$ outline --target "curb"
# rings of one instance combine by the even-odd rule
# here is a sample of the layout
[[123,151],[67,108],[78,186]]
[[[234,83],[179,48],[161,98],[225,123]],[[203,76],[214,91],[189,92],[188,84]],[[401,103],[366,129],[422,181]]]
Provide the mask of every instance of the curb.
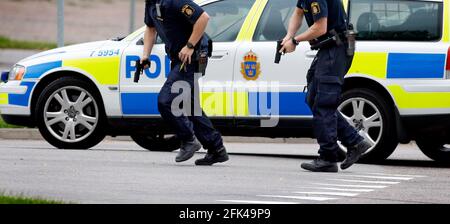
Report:
[[[274,138],[252,137],[244,137],[224,136],[224,141],[230,143],[267,143],[290,144],[314,144],[316,143],[315,139],[303,138]],[[12,128],[6,128],[4,129],[0,129],[0,140],[44,140],[43,138],[37,129]],[[111,137],[109,136],[105,138],[105,140],[116,141],[132,141],[129,136],[125,136]]]

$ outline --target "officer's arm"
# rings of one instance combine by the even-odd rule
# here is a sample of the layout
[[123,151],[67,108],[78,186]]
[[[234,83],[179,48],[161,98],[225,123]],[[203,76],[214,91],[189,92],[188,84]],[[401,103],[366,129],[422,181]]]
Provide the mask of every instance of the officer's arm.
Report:
[[288,28],[288,32],[286,36],[289,39],[295,36],[295,35],[299,29],[301,27],[304,14],[304,13],[303,9],[299,8],[296,8],[295,12],[291,16]]
[[144,50],[143,57],[146,58],[151,54],[153,46],[156,40],[156,35],[157,33],[155,27],[151,27],[147,26],[144,35]]
[[194,45],[196,45],[200,40],[204,33],[207,26],[208,22],[210,18],[208,14],[205,12],[204,11],[195,23],[193,27],[193,31],[189,39],[189,43],[191,43]]
[[327,33],[327,17],[323,17],[318,20],[314,22],[314,23],[308,30],[301,34],[294,38],[298,41],[309,41],[317,38]]

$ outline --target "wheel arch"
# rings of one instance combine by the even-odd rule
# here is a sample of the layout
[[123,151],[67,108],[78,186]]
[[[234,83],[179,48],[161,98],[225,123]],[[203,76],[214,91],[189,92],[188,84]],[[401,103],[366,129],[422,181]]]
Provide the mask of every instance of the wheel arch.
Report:
[[399,111],[396,105],[395,101],[393,97],[390,93],[382,84],[375,80],[366,77],[356,76],[349,76],[351,77],[346,77],[345,82],[343,88],[343,92],[347,91],[351,89],[359,88],[364,87],[373,90],[379,94],[385,99],[386,99],[389,105],[394,113],[396,123],[395,128],[396,126],[396,131],[399,142],[404,144],[410,142],[411,138],[408,133],[402,122]]
[[36,108],[39,97],[42,92],[45,88],[47,86],[52,82],[60,78],[65,77],[71,77],[85,81],[91,85],[100,97],[99,102],[99,106],[103,113],[105,113],[105,107],[102,95],[99,88],[94,80],[88,76],[77,71],[67,70],[58,70],[49,73],[42,77],[36,85],[32,93],[31,98],[30,111],[33,122],[36,120],[35,113]]

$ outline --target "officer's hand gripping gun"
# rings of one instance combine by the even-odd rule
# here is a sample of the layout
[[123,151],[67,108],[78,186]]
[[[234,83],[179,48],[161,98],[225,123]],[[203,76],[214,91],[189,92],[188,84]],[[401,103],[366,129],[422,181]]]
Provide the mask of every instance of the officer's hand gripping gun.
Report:
[[142,64],[140,60],[137,60],[136,63],[136,70],[134,76],[134,82],[137,83],[139,82],[140,76],[142,74],[145,67],[146,66],[148,65],[149,66],[151,65],[149,60],[148,59],[144,61],[143,62]]
[[275,59],[274,63],[279,64],[281,59],[281,56],[284,55],[285,52],[281,53],[280,52],[280,51],[283,46],[282,44],[283,40],[278,40],[277,42],[277,46],[276,50]]

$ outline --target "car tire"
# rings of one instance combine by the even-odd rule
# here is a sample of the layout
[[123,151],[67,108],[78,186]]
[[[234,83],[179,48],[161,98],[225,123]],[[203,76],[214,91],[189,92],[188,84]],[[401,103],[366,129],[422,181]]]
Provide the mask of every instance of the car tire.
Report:
[[439,163],[448,164],[450,164],[450,148],[446,147],[445,143],[442,142],[444,141],[438,141],[432,138],[418,138],[417,140],[416,138],[416,143],[421,151],[428,157],[433,160]]
[[[399,143],[397,138],[394,113],[386,99],[376,92],[372,90],[364,88],[357,88],[346,91],[342,96],[341,104],[338,109],[347,121],[358,130],[359,134],[365,138],[370,140],[374,146],[371,148],[361,157],[360,162],[371,163],[381,162],[389,157],[394,151]],[[340,144],[341,154],[345,152],[346,148]]]
[[52,145],[60,149],[88,149],[100,143],[105,137],[104,129],[106,122],[106,118],[101,97],[95,86],[83,80],[72,77],[62,77],[50,83],[41,93],[38,99],[35,109],[35,116],[38,128],[44,139]]
[[176,150],[180,148],[181,144],[180,140],[175,136],[168,137],[151,135],[132,135],[131,138],[141,147],[150,151],[166,152],[170,152]]

